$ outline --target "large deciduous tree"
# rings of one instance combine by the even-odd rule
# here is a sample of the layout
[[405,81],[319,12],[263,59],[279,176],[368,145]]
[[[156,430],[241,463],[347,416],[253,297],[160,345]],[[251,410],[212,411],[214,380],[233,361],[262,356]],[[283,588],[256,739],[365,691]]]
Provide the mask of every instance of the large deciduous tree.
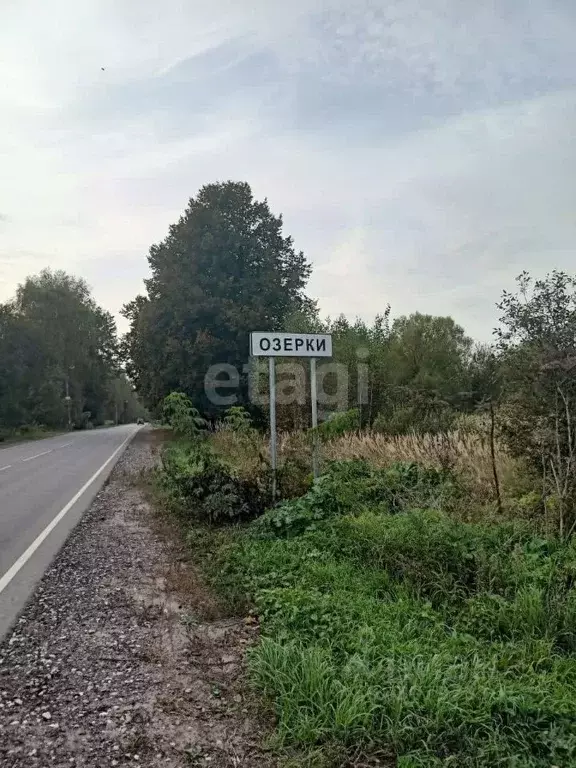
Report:
[[546,490],[553,498],[553,512],[557,515],[561,534],[569,535],[576,525],[576,279],[561,271],[554,271],[543,279],[534,281],[526,272],[519,276],[517,294],[504,292],[499,307],[502,314],[496,334],[501,356],[504,404],[502,410],[503,431],[509,445],[516,454],[528,457],[534,467],[541,469]]
[[434,316],[416,313],[409,316],[403,316],[396,319],[392,327],[392,364],[397,382],[419,389],[435,390],[440,396],[449,397],[459,392],[465,384],[467,360],[472,346],[472,341],[451,317]]
[[408,430],[435,431],[448,429],[452,422],[456,408],[462,406],[464,391],[468,389],[468,366],[472,344],[462,328],[451,317],[435,316],[416,313],[408,316],[402,316],[395,319],[390,330],[386,352],[383,356],[380,367],[382,371],[379,415],[376,424],[378,428],[391,433],[404,432]]
[[48,422],[53,423],[60,421],[63,406],[62,393],[64,387],[72,399],[72,406],[76,420],[89,411],[93,420],[99,422],[103,421],[109,378],[117,372],[117,344],[115,323],[111,315],[96,305],[84,280],[75,278],[61,271],[53,272],[45,270],[37,276],[30,277],[18,288],[14,305],[17,315],[28,322],[42,350],[43,375],[31,382],[28,395],[35,404],[31,413],[36,422],[46,413]]
[[117,413],[125,419],[136,411],[141,415],[132,387],[120,369],[115,323],[111,315],[95,303],[85,282],[60,271],[45,270],[38,275],[27,278],[18,288],[14,300],[0,307],[0,431],[12,430],[26,424],[41,424],[53,427],[64,427],[68,422],[68,416],[78,426],[115,419]]
[[[204,186],[162,242],[151,247],[148,258],[152,276],[146,283],[147,294],[126,305],[124,313],[130,322],[130,330],[125,340],[125,350],[130,360],[129,371],[147,400],[155,404],[172,390],[184,391],[208,414],[215,408],[204,393],[204,378],[211,364],[230,364],[241,372],[248,358],[249,332],[253,330],[280,330],[289,313],[305,310],[310,304],[303,292],[311,270],[303,254],[295,250],[292,239],[284,235],[282,217],[273,215],[266,200],[256,201],[248,184],[228,181]],[[241,375],[240,400],[247,398],[246,376]]]
[[40,374],[42,353],[37,340],[29,323],[16,312],[12,304],[0,305],[0,433],[4,429],[13,429],[26,421],[27,415],[25,396],[34,376]]

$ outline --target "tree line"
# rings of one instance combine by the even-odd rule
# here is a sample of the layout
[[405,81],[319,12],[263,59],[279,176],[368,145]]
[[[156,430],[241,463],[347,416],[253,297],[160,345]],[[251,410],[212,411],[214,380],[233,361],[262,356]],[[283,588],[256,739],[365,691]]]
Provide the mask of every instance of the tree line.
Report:
[[15,430],[36,427],[55,429],[70,427],[81,428],[112,422],[132,421],[145,412],[121,366],[120,348],[115,322],[111,314],[96,304],[85,281],[59,271],[44,270],[39,275],[29,277],[18,287],[14,299],[0,306],[0,438]]
[[[225,182],[203,187],[162,242],[151,247],[148,258],[152,277],[146,282],[146,295],[137,297],[123,308],[131,327],[123,343],[128,373],[148,405],[154,407],[173,390],[186,393],[205,418],[217,418],[222,410],[206,397],[204,376],[211,365],[225,363],[240,371],[237,405],[245,405],[264,426],[266,413],[249,401],[250,379],[262,369],[256,360],[246,371],[250,330],[332,332],[335,359],[349,370],[347,403],[358,406],[357,426],[397,434],[408,432],[446,432],[480,416],[494,440],[497,436],[514,454],[524,457],[566,511],[576,494],[576,282],[572,276],[558,270],[537,281],[522,273],[515,292],[502,291],[499,323],[491,344],[476,344],[453,318],[414,313],[393,318],[387,305],[372,324],[344,317],[321,319],[316,302],[305,293],[312,267],[283,232],[282,216],[273,215],[267,201],[256,201],[247,183]],[[283,428],[307,427],[309,404],[296,403],[278,410]]]
[[[291,237],[282,235],[283,217],[272,214],[267,201],[256,201],[247,183],[225,182],[204,187],[161,243],[151,247],[148,259],[151,272],[146,295],[137,297],[123,308],[131,327],[123,343],[129,374],[150,406],[154,406],[173,390],[186,392],[200,410],[210,415],[218,409],[205,397],[205,374],[212,364],[228,364],[243,372],[248,356],[249,334],[252,330],[331,332],[334,338],[334,360],[350,365],[350,403],[359,400],[354,374],[360,349],[365,350],[369,371],[368,402],[363,419],[371,424],[388,405],[392,389],[408,388],[414,397],[434,393],[438,400],[453,399],[468,386],[479,352],[453,318],[416,314],[390,320],[390,307],[385,307],[372,325],[342,317],[322,321],[316,302],[304,293],[312,269],[302,253],[295,250]],[[248,371],[240,376],[238,403],[250,407]],[[294,426],[298,426],[298,412],[293,412]]]
[[[345,365],[349,372],[347,403],[361,405],[361,426],[382,425],[393,431],[416,427],[432,429],[446,425],[453,413],[472,410],[492,393],[492,349],[475,343],[453,319],[416,313],[391,319],[391,306],[385,306],[372,324],[344,317],[322,320],[316,302],[304,292],[312,269],[302,252],[295,250],[292,238],[283,234],[283,218],[272,213],[267,201],[256,201],[247,183],[227,182],[204,186],[162,242],[151,247],[148,258],[151,276],[146,282],[146,293],[125,305],[123,312],[131,327],[122,344],[128,372],[148,406],[153,408],[172,391],[184,391],[205,416],[217,416],[220,410],[205,394],[205,375],[212,364],[226,364],[239,370],[238,403],[254,410],[249,394],[250,377],[259,374],[256,361],[247,372],[249,333],[254,330],[316,332],[331,332],[334,340],[334,360]],[[304,426],[306,407],[297,405],[281,414],[287,428]]]
[[[250,331],[321,331],[333,334],[334,360],[348,369],[346,403],[357,410],[357,427],[377,429],[392,435],[407,432],[444,432],[458,427],[465,418],[480,412],[511,451],[526,458],[562,500],[576,493],[573,480],[576,457],[576,283],[573,277],[557,270],[539,281],[521,274],[516,291],[503,293],[499,304],[500,322],[492,344],[477,345],[453,318],[417,313],[393,317],[387,304],[373,323],[341,317],[322,319],[315,301],[305,293],[312,267],[284,230],[282,216],[273,214],[267,201],[256,200],[248,183],[230,181],[203,186],[162,242],[151,246],[148,256],[151,277],[145,282],[146,292],[126,304],[122,312],[129,322],[129,332],[119,341],[112,316],[95,303],[85,282],[61,272],[47,271],[27,279],[10,302],[0,306],[0,424],[7,429],[30,423],[64,427],[70,418],[76,426],[132,419],[140,407],[133,389],[152,412],[171,391],[185,393],[205,419],[215,420],[223,410],[205,394],[205,375],[212,364],[228,364],[239,371],[236,405],[246,405],[255,421],[265,427],[266,412],[250,400],[251,377],[260,375],[257,360],[246,368]],[[297,403],[278,409],[282,427],[289,429],[307,427],[309,403]]]

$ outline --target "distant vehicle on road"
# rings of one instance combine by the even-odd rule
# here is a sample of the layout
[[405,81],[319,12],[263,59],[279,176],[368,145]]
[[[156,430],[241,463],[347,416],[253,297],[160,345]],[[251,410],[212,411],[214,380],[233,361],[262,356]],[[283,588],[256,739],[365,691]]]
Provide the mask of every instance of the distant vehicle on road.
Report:
[[142,418],[138,418],[137,421],[137,425],[144,425],[145,423],[144,419]]

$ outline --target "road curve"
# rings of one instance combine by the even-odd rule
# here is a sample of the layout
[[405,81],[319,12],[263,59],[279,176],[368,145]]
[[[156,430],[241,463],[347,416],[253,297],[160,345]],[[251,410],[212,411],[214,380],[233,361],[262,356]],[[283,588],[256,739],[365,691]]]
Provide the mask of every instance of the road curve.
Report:
[[70,532],[105,481],[123,450],[138,429],[134,424],[112,428],[66,434],[58,437],[23,443],[0,449],[0,639],[4,636],[21,610],[32,591]]

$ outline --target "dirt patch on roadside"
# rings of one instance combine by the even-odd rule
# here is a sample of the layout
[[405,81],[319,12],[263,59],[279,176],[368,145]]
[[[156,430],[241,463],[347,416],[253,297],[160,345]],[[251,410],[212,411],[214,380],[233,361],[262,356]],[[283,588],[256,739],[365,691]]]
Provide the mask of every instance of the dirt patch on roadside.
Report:
[[14,629],[0,647],[0,765],[10,768],[41,766],[157,766],[272,767],[277,762],[260,747],[265,729],[245,697],[244,650],[255,638],[255,628],[248,622],[223,618],[217,602],[190,564],[181,557],[173,537],[160,535],[152,510],[132,480],[155,462],[156,437],[143,430],[125,453],[113,474],[44,577]]

